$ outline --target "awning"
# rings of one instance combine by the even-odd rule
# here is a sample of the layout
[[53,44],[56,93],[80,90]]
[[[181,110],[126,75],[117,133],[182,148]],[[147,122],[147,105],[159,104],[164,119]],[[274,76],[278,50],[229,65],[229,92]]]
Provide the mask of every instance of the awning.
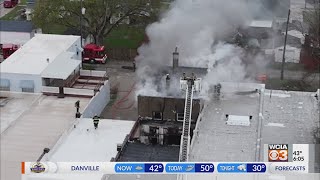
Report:
[[0,87],[5,88],[9,88],[10,86],[10,80],[8,79],[0,79]]
[[32,80],[21,80],[20,83],[20,88],[27,88],[31,89],[34,88],[34,81]]

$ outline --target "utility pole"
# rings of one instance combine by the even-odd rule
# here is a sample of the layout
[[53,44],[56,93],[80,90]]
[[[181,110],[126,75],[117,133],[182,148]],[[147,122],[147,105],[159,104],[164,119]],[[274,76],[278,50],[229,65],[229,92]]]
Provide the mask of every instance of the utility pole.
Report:
[[83,47],[82,40],[82,22],[83,8],[83,2],[82,4],[83,0],[80,0],[80,33],[81,45],[81,49]]
[[281,78],[279,79],[283,80],[284,73],[285,57],[286,48],[287,38],[288,29],[290,17],[290,10],[289,8],[288,14],[286,28],[285,38],[284,42],[283,55],[282,61],[281,72]]

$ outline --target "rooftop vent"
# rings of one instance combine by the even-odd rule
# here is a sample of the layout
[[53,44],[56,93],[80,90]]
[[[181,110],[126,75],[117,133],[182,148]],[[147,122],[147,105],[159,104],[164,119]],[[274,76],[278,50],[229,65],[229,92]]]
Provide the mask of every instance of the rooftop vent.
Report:
[[229,125],[244,126],[250,126],[250,121],[252,118],[252,116],[246,116],[230,115],[226,114],[226,124]]

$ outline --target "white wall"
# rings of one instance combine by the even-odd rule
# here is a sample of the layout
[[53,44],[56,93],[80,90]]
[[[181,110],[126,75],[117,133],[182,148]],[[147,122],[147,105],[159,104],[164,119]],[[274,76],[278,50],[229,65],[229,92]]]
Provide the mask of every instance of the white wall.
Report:
[[[301,49],[290,47],[286,47],[285,60],[285,62],[298,63],[300,62],[300,55]],[[278,62],[282,62],[283,54],[283,47],[275,49],[275,61]]]
[[34,92],[37,93],[41,93],[42,91],[42,80],[40,76],[40,75],[21,74],[10,73],[1,73],[1,79],[6,79],[10,80],[10,91],[22,92],[22,91],[20,87],[20,81],[23,80],[33,80],[34,82]]
[[24,44],[32,38],[32,37],[31,33],[19,32],[8,32],[0,31],[0,44],[15,44],[22,45]]
[[100,115],[104,109],[107,104],[109,103],[110,99],[110,88],[109,81],[105,81],[104,86],[101,87],[100,90],[90,101],[82,114],[82,118],[91,118],[96,114]]
[[103,77],[106,73],[106,71],[102,71],[90,70],[82,70],[81,68],[80,73],[81,76],[86,76],[99,77]]

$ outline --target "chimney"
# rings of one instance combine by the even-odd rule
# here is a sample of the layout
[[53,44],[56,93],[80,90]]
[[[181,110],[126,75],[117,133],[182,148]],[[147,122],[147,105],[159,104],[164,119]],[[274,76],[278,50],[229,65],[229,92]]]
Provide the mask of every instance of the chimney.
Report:
[[175,69],[178,68],[179,64],[179,55],[177,47],[175,48],[175,52],[173,52],[173,71],[177,70]]

